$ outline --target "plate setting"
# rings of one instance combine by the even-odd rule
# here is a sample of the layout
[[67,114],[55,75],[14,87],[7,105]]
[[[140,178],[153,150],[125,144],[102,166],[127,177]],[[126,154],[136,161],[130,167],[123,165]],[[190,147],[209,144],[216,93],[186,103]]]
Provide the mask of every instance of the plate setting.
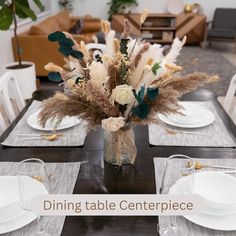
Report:
[[211,124],[215,121],[215,117],[213,113],[207,109],[199,105],[192,102],[180,102],[180,104],[183,108],[182,112],[183,114],[184,115],[178,114],[174,114],[168,115],[158,114],[158,118],[165,123],[172,126],[183,128],[199,128],[207,126]]
[[[236,178],[233,177],[227,174],[216,172],[218,171],[203,171],[195,174],[194,187],[193,192],[201,196],[205,204],[202,212],[196,215],[187,215],[183,217],[192,222],[203,227],[216,230],[225,231],[232,231],[236,230],[236,198],[234,199],[232,198],[236,196]],[[182,194],[184,185],[189,179],[189,175],[178,180],[170,189],[170,194]],[[222,183],[226,183],[223,186]]]
[[27,123],[31,128],[42,131],[50,131],[67,129],[72,127],[75,126],[80,123],[81,119],[80,119],[77,117],[64,117],[60,123],[58,124],[56,128],[55,128],[57,121],[56,119],[52,121],[48,120],[45,125],[45,127],[43,127],[39,124],[38,115],[40,112],[40,110],[37,110],[37,111],[33,113],[28,117],[27,122]]
[[[1,191],[0,196],[0,234],[2,234],[14,231],[23,227],[27,225],[36,219],[36,215],[32,212],[28,211],[26,211],[19,206],[18,199],[19,199],[18,186],[17,177],[15,176],[0,176],[0,187]],[[30,184],[37,184],[34,186],[38,188],[38,183],[35,181]],[[42,193],[46,193],[43,190]]]

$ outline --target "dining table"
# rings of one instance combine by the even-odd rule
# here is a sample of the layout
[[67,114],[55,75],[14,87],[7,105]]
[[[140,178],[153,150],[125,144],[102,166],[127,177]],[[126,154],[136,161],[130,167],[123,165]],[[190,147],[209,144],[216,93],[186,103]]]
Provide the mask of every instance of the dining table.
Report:
[[[148,126],[144,125],[138,125],[134,127],[137,150],[137,157],[134,165],[127,165],[120,167],[111,165],[105,162],[103,158],[103,130],[99,126],[89,132],[86,138],[83,146],[77,147],[12,147],[0,146],[0,166],[2,162],[18,162],[28,158],[39,158],[46,162],[82,162],[74,190],[73,194],[156,194],[155,175],[153,157],[168,157],[174,154],[183,154],[194,158],[215,159],[236,159],[236,149],[233,147],[211,147],[177,146],[153,146],[149,144]],[[67,215],[61,236],[92,236],[96,235],[107,236],[146,236],[144,235],[154,236],[158,235],[157,228],[158,216],[68,216]],[[236,127],[217,99],[217,95],[203,88],[182,97],[182,100],[189,101],[211,101],[214,105],[227,130],[236,141]],[[32,99],[21,112],[17,118],[1,136],[1,142],[6,138],[30,106],[33,100],[37,100],[41,101],[51,96],[55,93],[56,89],[40,89],[34,92]]]

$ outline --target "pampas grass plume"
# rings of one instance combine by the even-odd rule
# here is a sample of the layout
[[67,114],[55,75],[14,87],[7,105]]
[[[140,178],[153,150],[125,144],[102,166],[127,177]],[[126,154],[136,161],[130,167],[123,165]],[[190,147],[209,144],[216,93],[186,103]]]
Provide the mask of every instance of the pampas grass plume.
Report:
[[62,73],[64,71],[63,68],[51,62],[49,63],[48,64],[44,66],[45,70],[49,71],[50,72],[57,72]]
[[56,93],[54,97],[55,98],[62,101],[67,101],[68,99],[68,98],[65,94],[61,93]]

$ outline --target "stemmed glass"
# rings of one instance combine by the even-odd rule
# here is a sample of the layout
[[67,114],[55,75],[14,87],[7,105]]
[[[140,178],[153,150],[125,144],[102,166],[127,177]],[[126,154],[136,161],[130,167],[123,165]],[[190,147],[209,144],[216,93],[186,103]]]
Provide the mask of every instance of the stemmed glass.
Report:
[[167,159],[165,168],[161,183],[160,192],[160,194],[168,194],[172,186],[183,177],[188,177],[185,181],[181,181],[181,184],[179,184],[179,188],[181,188],[181,194],[190,194],[194,192],[194,182],[195,164],[194,160],[190,157],[185,155],[180,154],[176,154],[171,156]]
[[[166,164],[161,182],[159,194],[167,194],[171,193],[171,189],[177,182],[178,180],[178,192],[181,194],[189,194],[194,193],[194,182],[195,164],[194,160],[188,156],[180,154],[176,154],[171,156],[167,159]],[[177,217],[173,216],[172,215],[171,220],[172,221],[171,225],[160,229],[160,228],[158,224],[157,228],[158,231],[161,236],[176,236],[183,235],[181,228],[179,228],[176,222]],[[188,178],[183,178],[183,177],[187,177]]]
[[[49,178],[47,174],[44,162],[42,160],[34,158],[30,158],[32,159],[27,159],[20,162],[18,166],[17,172],[17,176],[19,193],[19,204],[24,210],[28,211],[32,211],[31,206],[31,200],[35,197],[41,194],[48,194],[52,193],[52,189],[50,183]],[[37,216],[37,235],[48,236],[52,235],[45,231],[45,229],[41,223],[40,216]]]

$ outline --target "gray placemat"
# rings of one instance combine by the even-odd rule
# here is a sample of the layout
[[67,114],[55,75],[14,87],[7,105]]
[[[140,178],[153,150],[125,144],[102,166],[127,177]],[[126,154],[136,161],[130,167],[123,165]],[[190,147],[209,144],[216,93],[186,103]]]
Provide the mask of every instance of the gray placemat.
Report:
[[[72,194],[73,192],[80,168],[80,162],[75,162],[71,163],[46,163],[46,168],[51,180],[52,189],[54,194]],[[49,216],[41,218],[43,225],[47,231],[47,227],[53,227],[53,232],[54,232],[53,236],[57,236],[61,235],[65,219],[65,216]],[[35,236],[37,227],[36,220],[28,225],[20,229],[10,233],[4,234],[2,235],[6,236]],[[14,162],[0,162],[0,175],[4,176],[9,175],[11,176],[16,175],[17,167],[18,163]]]
[[[182,229],[183,233],[182,235],[176,235],[179,236],[214,236],[236,236],[236,231],[218,231],[205,228],[197,225],[187,220],[183,217],[179,216],[159,216],[159,225],[160,229],[162,229],[171,225],[171,224],[176,225],[177,225]],[[166,158],[154,158],[155,177],[156,183],[156,190],[158,194],[159,192],[160,184],[162,179],[163,173],[165,168]],[[235,166],[236,168],[236,159],[200,159],[201,163],[205,164],[220,165]],[[178,166],[175,167],[178,168]]]
[[84,143],[85,138],[87,134],[86,123],[86,121],[82,120],[79,124],[71,128],[63,130],[58,131],[58,132],[63,133],[63,137],[59,137],[58,139],[53,141],[41,140],[19,140],[22,138],[27,138],[26,136],[22,137],[17,136],[14,134],[40,134],[44,132],[37,130],[36,130],[32,128],[27,124],[27,120],[30,115],[39,109],[41,102],[37,101],[33,101],[29,108],[21,119],[9,135],[2,143],[2,145],[16,147],[37,147],[60,146],[82,146]]
[[[166,146],[192,146],[215,147],[236,147],[236,143],[227,130],[216,110],[212,102],[193,102],[208,109],[215,115],[215,121],[210,125],[206,127],[194,129],[190,129],[178,128],[168,125],[164,126],[155,124],[149,125],[149,142],[151,145]],[[175,135],[167,134],[165,128],[170,129],[177,132]],[[183,131],[191,132],[194,134],[185,134],[180,132]]]

